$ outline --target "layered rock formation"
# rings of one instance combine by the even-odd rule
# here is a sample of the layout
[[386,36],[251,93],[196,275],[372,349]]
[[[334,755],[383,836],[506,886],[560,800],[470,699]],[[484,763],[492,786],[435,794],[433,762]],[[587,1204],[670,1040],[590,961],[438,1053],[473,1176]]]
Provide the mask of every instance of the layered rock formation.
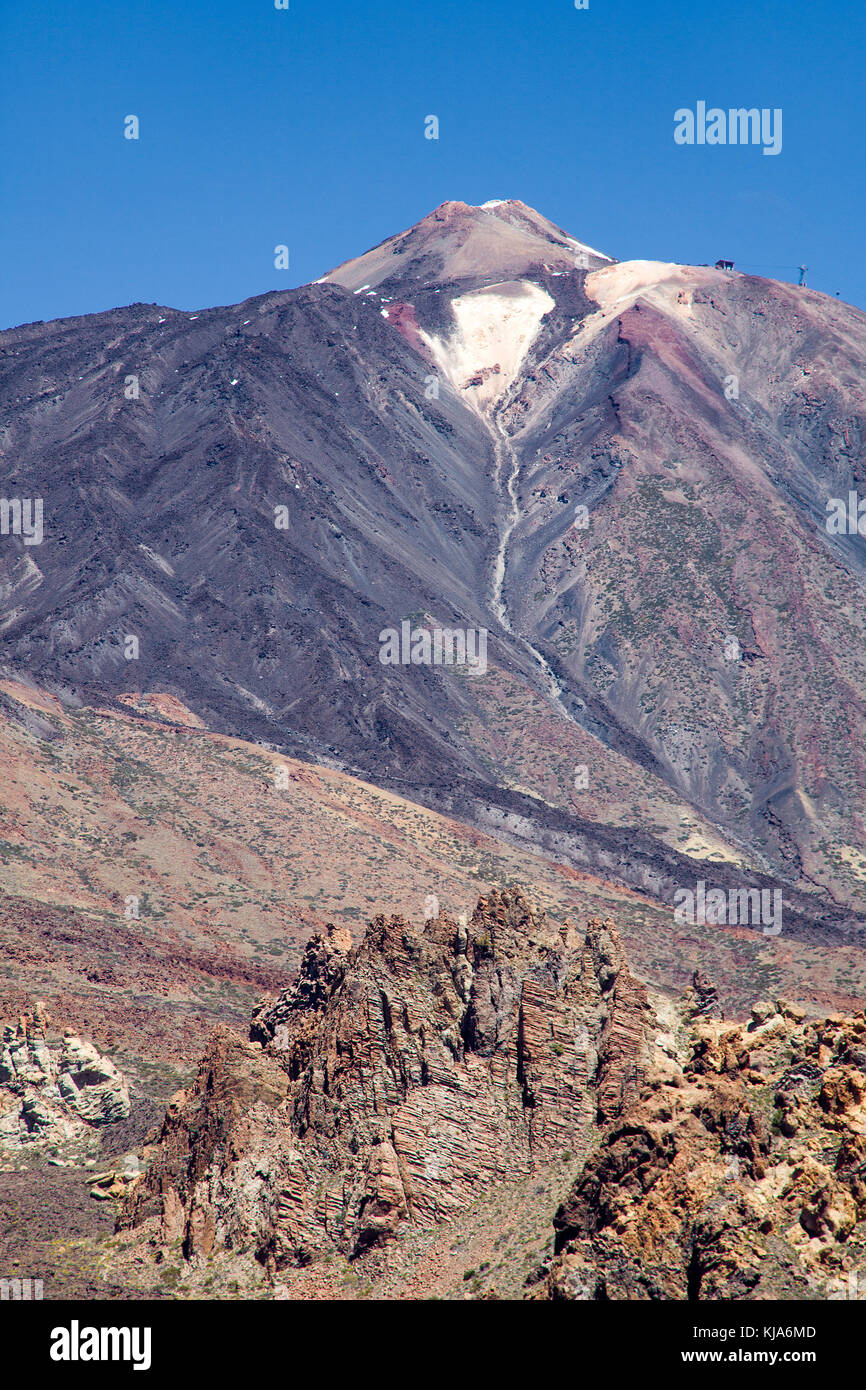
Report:
[[123,1225],[160,1213],[164,1239],[182,1237],[187,1255],[219,1248],[251,1248],[273,1268],[306,1262],[329,1250],[355,1255],[411,1226],[429,1226],[460,1215],[482,1192],[534,1170],[565,1149],[580,1150],[589,1141],[598,1117],[615,1118],[639,1089],[649,1060],[647,992],[627,971],[612,923],[593,921],[583,933],[568,923],[554,927],[516,890],[483,897],[466,926],[442,913],[419,927],[399,917],[374,919],[360,945],[353,949],[347,933],[334,930],[310,941],[298,979],[275,1003],[255,1011],[249,1043],[225,1033],[215,1035],[191,1090],[177,1097],[168,1111],[149,1170],[128,1200]]
[[[556,1241],[523,1287],[527,1298],[610,1300],[739,1300],[863,1296],[866,1281],[866,1014],[812,1019],[786,1000],[758,1002],[748,1023],[724,1021],[711,980],[699,970],[680,1002],[649,993],[630,972],[612,922],[554,926],[516,889],[483,896],[468,924],[441,913],[419,926],[399,916],[374,919],[359,946],[335,927],[310,941],[298,978],[278,999],[255,1010],[248,1041],[223,1030],[213,1035],[193,1086],[173,1099],[142,1176],[126,1179],[120,1227],[147,1225],[157,1246],[181,1241],[186,1257],[254,1254],[273,1275],[336,1255],[361,1263],[374,1283],[388,1272],[374,1249],[395,1241],[404,1253],[414,1241],[412,1297],[425,1287],[417,1235],[447,1222],[459,1245],[464,1222],[498,1225],[505,1201],[517,1205],[565,1163],[578,1175],[549,1228]],[[516,1215],[509,1231],[529,1230]],[[511,1258],[526,1260],[518,1240]]]
[[14,1025],[6,1025],[0,1047],[0,1161],[17,1159],[30,1152],[47,1151],[79,1158],[98,1147],[98,1129],[127,1118],[131,1110],[127,1082],[110,1059],[100,1054],[94,1045],[67,1032],[60,1040],[50,1037],[50,1018],[39,1002],[32,1013],[23,1014]]

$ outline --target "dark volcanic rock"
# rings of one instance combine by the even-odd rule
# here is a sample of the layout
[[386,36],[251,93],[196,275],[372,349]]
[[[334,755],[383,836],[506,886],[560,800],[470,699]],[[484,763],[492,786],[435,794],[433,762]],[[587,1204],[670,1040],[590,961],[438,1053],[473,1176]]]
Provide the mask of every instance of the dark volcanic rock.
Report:
[[849,596],[862,581],[866,541],[825,530],[827,501],[866,483],[866,321],[861,313],[810,291],[702,267],[609,262],[515,200],[473,208],[455,201],[315,284],[192,315],[145,304],[0,333],[0,461],[5,499],[43,499],[44,541],[0,536],[0,595],[5,661],[68,699],[109,700],[128,690],[174,693],[211,727],[353,768],[412,797],[448,795],[468,781],[501,797],[503,776],[467,730],[492,716],[466,673],[429,664],[381,665],[379,633],[406,620],[489,632],[489,663],[546,696],[558,681],[557,708],[603,754],[612,749],[701,813],[776,878],[858,909],[866,844],[855,791],[866,781],[866,618]]

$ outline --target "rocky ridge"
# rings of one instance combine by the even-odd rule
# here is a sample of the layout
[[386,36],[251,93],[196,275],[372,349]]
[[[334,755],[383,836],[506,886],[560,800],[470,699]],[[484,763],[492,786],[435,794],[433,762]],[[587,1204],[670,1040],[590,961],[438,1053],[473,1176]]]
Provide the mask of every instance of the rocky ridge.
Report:
[[[612,922],[552,925],[517,888],[483,896],[469,921],[441,913],[419,926],[400,916],[375,918],[358,946],[337,927],[311,939],[296,982],[254,1012],[248,1041],[222,1029],[213,1035],[193,1086],[175,1097],[145,1158],[146,1170],[126,1183],[118,1225],[121,1232],[149,1231],[153,1246],[182,1246],[187,1268],[254,1254],[284,1298],[293,1280],[338,1258],[384,1287],[417,1233],[443,1227],[458,1235],[469,1212],[475,1229],[488,1202],[492,1246],[503,1192],[526,1191],[575,1157],[577,1177],[552,1219],[550,1251],[523,1286],[527,1298],[563,1300],[727,1300],[864,1297],[866,1283],[866,1013],[810,1018],[789,1000],[759,1001],[747,1022],[725,1020],[711,981],[699,969],[681,1001],[652,994],[631,974]],[[423,1252],[401,1296],[424,1296]],[[493,1273],[488,1287],[474,1274],[470,1296],[498,1296]]]
[[583,933],[568,922],[556,928],[518,890],[490,893],[465,924],[441,913],[420,927],[399,916],[375,919],[356,948],[345,931],[333,930],[309,942],[298,979],[276,1002],[255,1011],[249,1043],[225,1032],[215,1034],[193,1086],[169,1107],[147,1174],[134,1188],[123,1219],[127,1225],[159,1213],[164,1240],[182,1238],[188,1256],[250,1245],[272,1269],[306,1263],[331,1250],[355,1256],[412,1226],[429,1226],[458,1217],[482,1192],[519,1175],[529,1176],[560,1152],[588,1144],[598,1118],[613,1119],[639,1087],[649,1058],[647,991],[628,973],[613,924],[592,920]]

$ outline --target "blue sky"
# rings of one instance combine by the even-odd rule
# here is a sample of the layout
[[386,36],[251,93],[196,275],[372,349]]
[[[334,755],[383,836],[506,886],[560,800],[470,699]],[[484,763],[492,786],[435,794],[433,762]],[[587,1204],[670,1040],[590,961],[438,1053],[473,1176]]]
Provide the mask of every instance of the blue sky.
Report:
[[[145,300],[191,310],[305,282],[414,222],[445,199],[521,198],[581,239],[615,257],[705,262],[728,256],[741,268],[790,280],[805,262],[810,286],[866,308],[866,262],[861,254],[866,209],[864,7],[853,3],[761,2],[593,0],[580,12],[571,0],[423,0],[402,4],[295,0],[278,12],[272,0],[87,1],[84,5],[26,5],[0,0],[0,146],[2,150],[0,328]],[[783,108],[783,152],[768,157],[756,146],[676,146],[673,111],[701,100],[711,105]],[[139,116],[140,140],[123,139],[124,117]],[[290,270],[274,269],[274,246],[290,247]],[[439,141],[424,139],[424,117],[439,117]]]

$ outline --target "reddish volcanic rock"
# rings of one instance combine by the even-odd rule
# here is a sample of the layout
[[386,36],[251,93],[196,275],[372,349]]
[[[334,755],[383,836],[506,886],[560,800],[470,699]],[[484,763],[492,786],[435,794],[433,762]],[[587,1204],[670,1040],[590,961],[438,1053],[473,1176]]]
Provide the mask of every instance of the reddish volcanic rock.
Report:
[[646,1067],[648,1013],[644,989],[631,979],[610,923],[591,922],[584,933],[567,923],[555,928],[517,890],[482,897],[467,926],[441,914],[419,927],[401,917],[377,917],[356,949],[346,933],[333,930],[310,941],[298,979],[274,1004],[255,1010],[249,1045],[222,1033],[213,1039],[192,1090],[177,1099],[168,1112],[148,1173],[128,1204],[125,1222],[134,1223],[157,1211],[183,1236],[189,1252],[203,1249],[199,1230],[213,1231],[213,1244],[250,1246],[275,1267],[307,1261],[331,1249],[355,1254],[412,1226],[432,1226],[465,1210],[485,1189],[524,1173],[527,1177],[565,1149],[584,1145],[598,1106],[615,1113]]

